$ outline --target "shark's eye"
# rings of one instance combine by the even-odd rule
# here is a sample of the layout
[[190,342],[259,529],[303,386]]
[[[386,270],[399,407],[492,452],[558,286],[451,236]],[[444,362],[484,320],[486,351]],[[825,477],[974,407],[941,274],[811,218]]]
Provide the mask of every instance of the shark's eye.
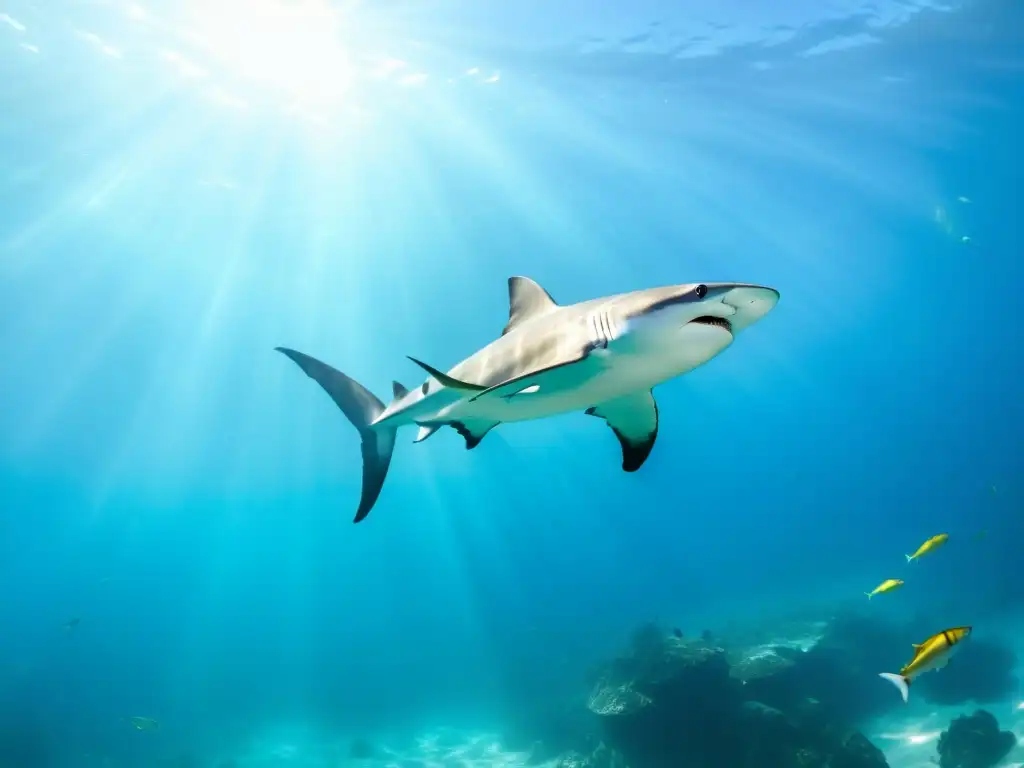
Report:
[[707,286],[703,284],[698,284],[695,289],[695,292],[698,298],[702,299],[706,296],[708,291]]

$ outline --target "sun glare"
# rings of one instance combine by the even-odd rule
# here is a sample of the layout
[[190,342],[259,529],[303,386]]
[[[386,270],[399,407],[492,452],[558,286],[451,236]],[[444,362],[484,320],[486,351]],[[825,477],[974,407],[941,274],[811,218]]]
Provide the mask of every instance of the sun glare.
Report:
[[268,86],[285,90],[299,100],[325,104],[341,101],[352,82],[351,60],[338,38],[340,20],[338,11],[322,0],[196,0],[193,33],[196,41],[238,74]]

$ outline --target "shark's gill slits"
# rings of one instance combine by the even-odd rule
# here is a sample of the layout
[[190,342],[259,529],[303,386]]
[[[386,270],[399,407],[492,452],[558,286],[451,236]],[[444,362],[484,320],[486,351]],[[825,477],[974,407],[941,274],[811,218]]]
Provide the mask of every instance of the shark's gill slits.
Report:
[[591,314],[588,318],[590,333],[590,345],[592,349],[601,348],[606,349],[611,338],[605,323],[605,314],[596,312]]
[[732,332],[732,327],[730,321],[725,318],[710,316],[701,316],[691,321],[692,323],[710,325],[708,326],[718,327],[730,332]]

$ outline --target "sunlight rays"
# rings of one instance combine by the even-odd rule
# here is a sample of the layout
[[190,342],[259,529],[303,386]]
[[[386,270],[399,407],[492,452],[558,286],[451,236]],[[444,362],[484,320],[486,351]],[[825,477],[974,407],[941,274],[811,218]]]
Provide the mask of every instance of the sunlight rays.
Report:
[[[544,165],[543,158],[522,162],[520,148],[509,142],[506,131],[499,129],[499,120],[477,108],[453,106],[439,94],[424,95],[429,111],[437,117],[425,132],[443,147],[458,146],[474,166],[489,170],[480,176],[479,183],[502,190],[503,216],[534,235],[538,242],[559,242],[559,259],[577,261],[579,267],[596,260],[615,261],[572,208],[572,201],[564,193],[564,184]],[[547,123],[529,125],[519,120],[514,122],[532,130],[534,145],[558,147],[584,123],[578,112],[562,106]],[[510,98],[498,100],[502,113],[514,105]],[[432,171],[425,169],[421,172],[426,184]]]
[[[355,10],[344,15],[321,2],[196,0],[175,15],[129,4],[121,26],[76,27],[81,55],[95,59],[88,70],[56,78],[70,91],[108,76],[101,108],[90,111],[90,91],[62,107],[81,122],[66,151],[119,151],[84,177],[58,183],[45,208],[0,237],[4,277],[35,274],[67,225],[138,249],[80,264],[78,279],[50,286],[38,312],[15,327],[29,337],[45,341],[69,306],[91,292],[104,296],[86,343],[76,346],[60,381],[45,383],[26,434],[35,451],[58,434],[83,385],[117,357],[122,331],[148,302],[157,307],[147,322],[161,334],[118,434],[103,436],[107,467],[96,480],[103,500],[134,478],[160,476],[167,485],[193,477],[205,460],[214,463],[223,490],[261,481],[255,468],[274,465],[266,442],[281,441],[287,455],[273,471],[293,482],[315,482],[338,472],[319,447],[325,435],[347,440],[344,423],[318,424],[326,408],[294,407],[273,426],[256,413],[293,390],[289,372],[270,358],[274,343],[301,343],[369,382],[412,376],[400,353],[431,345],[445,364],[465,354],[445,328],[464,317],[441,304],[498,273],[537,270],[573,273],[579,298],[625,283],[637,288],[636,263],[668,282],[698,274],[727,278],[780,259],[794,272],[789,288],[802,294],[804,339],[857,316],[856,301],[839,307],[825,289],[839,272],[876,277],[885,253],[855,257],[841,241],[867,221],[865,211],[847,211],[837,189],[904,204],[922,196],[931,182],[919,167],[902,180],[891,169],[912,167],[900,151],[872,158],[843,151],[850,142],[781,109],[770,86],[747,95],[644,81],[604,84],[611,101],[571,71],[527,82],[514,66],[500,61],[442,67],[465,56],[447,49],[413,62],[412,34],[385,41]],[[910,107],[811,92],[796,99],[862,125],[898,124],[912,135],[930,125]],[[816,172],[824,190],[801,198],[764,169]],[[473,229],[473,218],[493,216],[506,236],[491,242]],[[210,449],[203,435],[215,425],[232,427],[234,439]],[[572,450],[572,440],[555,429],[543,431],[553,454]],[[556,473],[550,482],[552,499],[572,498],[572,483]],[[25,167],[56,174],[64,161],[55,152]],[[768,352],[748,358],[743,373],[787,359]],[[880,253],[893,245],[883,234],[859,238]],[[246,383],[237,390],[210,383],[228,375]],[[156,296],[167,287],[187,293],[179,302]],[[328,451],[357,460],[358,445]],[[494,307],[494,333],[505,319],[502,305]],[[207,234],[218,244],[205,250],[195,244]],[[759,385],[753,380],[740,383],[754,398]],[[4,194],[19,188],[2,179]]]
[[[116,451],[99,481],[102,496],[106,496],[139,469],[131,463],[149,442],[148,436],[156,432],[165,436],[156,454],[164,467],[195,465],[197,460],[190,448],[190,436],[201,430],[210,415],[209,388],[212,370],[224,370],[212,363],[227,352],[219,332],[228,308],[239,299],[237,279],[245,259],[248,236],[256,220],[263,212],[268,185],[277,167],[279,144],[270,142],[255,165],[258,174],[241,193],[237,214],[231,221],[231,233],[211,243],[205,258],[219,266],[211,269],[196,300],[197,313],[189,315],[189,330],[179,332],[190,341],[184,348],[178,345],[166,347],[174,366],[160,366],[146,381],[140,381],[136,407]],[[195,231],[196,221],[184,220],[179,243],[189,252],[193,251],[190,235]],[[225,141],[219,149],[241,160],[244,155]],[[163,421],[154,422],[154,416],[166,413],[180,414],[169,424]],[[166,247],[160,259],[175,259],[173,250]],[[249,388],[242,387],[238,395],[244,397]],[[211,150],[211,160],[217,155]]]
[[[20,269],[29,268],[33,253],[61,234],[58,230],[73,221],[94,212],[97,207],[108,202],[130,182],[143,183],[174,167],[175,160],[201,142],[203,129],[209,125],[209,116],[196,120],[192,106],[168,101],[171,91],[158,89],[140,100],[134,100],[115,115],[103,115],[100,119],[82,125],[71,138],[63,141],[34,164],[27,183],[49,184],[58,191],[50,196],[50,206],[12,232],[0,232],[0,253],[5,254],[3,269],[8,271],[17,264]],[[88,177],[82,181],[67,178],[70,163],[101,156],[102,164],[92,163]],[[161,105],[175,109],[164,115],[160,124],[145,123],[145,135],[135,133],[142,117]],[[15,194],[17,188],[8,180],[0,180],[0,194]],[[123,143],[126,133],[130,137],[127,149]],[[133,198],[136,205],[148,198]],[[154,204],[159,203],[150,195],[148,199]]]
[[269,0],[197,0],[192,9],[194,27],[187,33],[190,38],[241,75],[290,93],[302,101],[332,105],[343,99],[352,84],[352,67],[348,53],[339,42],[338,30],[342,20],[337,10],[323,0],[302,0],[292,3]]

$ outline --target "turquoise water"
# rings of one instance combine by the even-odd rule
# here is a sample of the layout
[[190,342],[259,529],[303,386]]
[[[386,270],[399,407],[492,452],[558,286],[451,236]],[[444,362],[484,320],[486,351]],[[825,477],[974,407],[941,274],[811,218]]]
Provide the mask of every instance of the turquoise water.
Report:
[[[801,611],[834,611],[886,578],[907,578],[905,589],[861,605],[890,620],[929,615],[905,647],[948,625],[974,624],[976,634],[1013,644],[1024,598],[1018,567],[1021,519],[1020,285],[1024,7],[1006,0],[640,4],[422,2],[92,2],[9,0],[0,5],[0,494],[0,608],[0,732],[35,733],[35,757],[0,757],[21,768],[142,767],[188,752],[203,766],[343,765],[353,738],[417,753],[417,739],[458,745],[480,733],[479,764],[522,764],[531,741],[587,716],[580,703],[588,670],[623,647],[637,624],[654,619],[687,635]],[[445,370],[497,337],[508,320],[507,277],[529,275],[562,304],[673,283],[740,281],[778,288],[779,306],[706,366],[657,388],[660,436],[639,472],[622,473],[619,444],[605,424],[578,414],[499,426],[471,452],[451,428],[416,446],[403,428],[382,497],[366,521],[352,525],[360,487],[359,438],[328,398],[273,347],[294,347],[336,366],[387,401],[393,378],[412,388],[424,379],[407,354]],[[939,531],[952,536],[942,550],[909,567],[902,556]],[[1012,699],[991,708],[1004,727],[1024,725]],[[134,731],[124,717],[156,718],[158,730]],[[511,739],[500,760],[485,745]]]

